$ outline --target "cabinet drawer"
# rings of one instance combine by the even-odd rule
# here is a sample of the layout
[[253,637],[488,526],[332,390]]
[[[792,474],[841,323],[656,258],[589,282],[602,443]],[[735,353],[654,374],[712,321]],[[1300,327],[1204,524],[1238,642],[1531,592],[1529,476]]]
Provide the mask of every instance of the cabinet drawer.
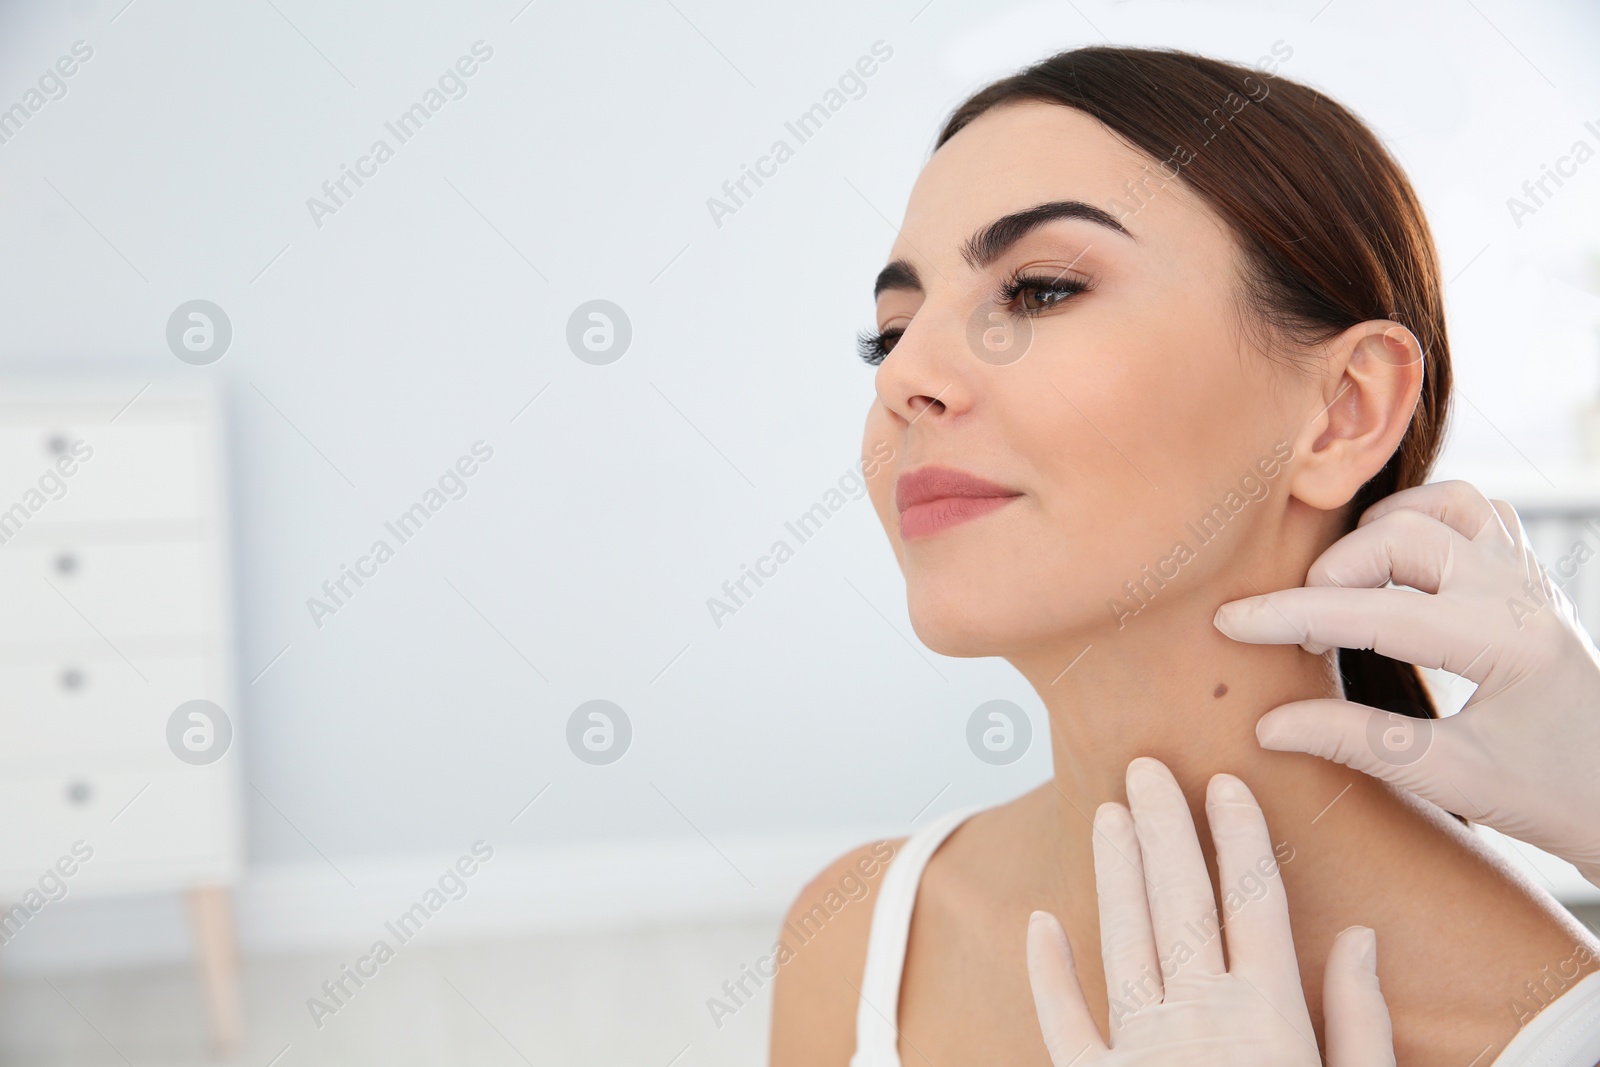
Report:
[[63,541],[50,545],[11,545],[0,547],[0,602],[7,606],[0,614],[0,642],[97,638],[97,632],[113,642],[119,637],[204,635],[215,628],[214,588],[209,577],[217,573],[218,561],[214,545],[204,540],[169,542],[77,545]]
[[[203,518],[208,482],[210,451],[201,422],[113,423],[65,408],[59,418],[31,411],[25,420],[14,415],[0,425],[0,537],[10,537],[18,527],[32,522],[135,521]],[[57,460],[67,460],[71,475],[62,474]]]
[[228,821],[231,805],[220,802],[228,780],[220,765],[171,771],[144,771],[136,768],[90,773],[39,773],[24,779],[0,781],[0,899],[15,899],[19,888],[36,884],[42,872],[70,854],[74,842],[82,840],[93,852],[74,875],[64,879],[70,889],[139,881],[141,876],[224,854],[230,844]]
[[9,775],[84,754],[126,754],[149,758],[170,757],[166,739],[167,722],[173,711],[188,700],[207,699],[226,707],[230,701],[222,691],[217,670],[210,660],[198,656],[134,660],[138,670],[120,659],[41,658],[31,663],[0,663],[0,774]]

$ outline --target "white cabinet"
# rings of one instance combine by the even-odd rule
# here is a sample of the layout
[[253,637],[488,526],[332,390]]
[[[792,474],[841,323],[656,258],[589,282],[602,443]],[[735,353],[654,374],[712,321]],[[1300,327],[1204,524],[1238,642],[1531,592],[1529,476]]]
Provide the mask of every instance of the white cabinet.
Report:
[[123,638],[158,637],[203,645],[214,622],[218,575],[216,546],[208,539],[196,537],[148,542],[114,542],[61,529],[48,544],[25,545],[20,537],[4,547],[0,554],[0,643],[27,642],[49,635],[57,639],[91,639],[99,636],[108,646]]
[[[218,1042],[228,1046],[237,1035],[236,997],[231,985],[232,941],[227,892],[242,866],[239,806],[239,690],[234,668],[225,448],[219,399],[198,379],[0,379],[0,944],[26,935],[27,924],[66,895],[160,889],[189,891]],[[168,722],[181,704],[209,700],[229,721],[230,743],[206,751],[203,731],[181,755]]]

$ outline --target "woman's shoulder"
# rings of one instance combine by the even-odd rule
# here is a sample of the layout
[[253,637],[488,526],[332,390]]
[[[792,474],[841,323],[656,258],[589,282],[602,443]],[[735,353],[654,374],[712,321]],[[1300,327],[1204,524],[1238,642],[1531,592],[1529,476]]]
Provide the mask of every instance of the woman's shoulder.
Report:
[[1031,861],[1039,852],[1040,806],[1049,802],[1050,787],[1046,785],[1002,803],[968,812],[951,830],[930,857],[918,881],[915,915],[911,931],[912,946],[933,942],[949,946],[964,938],[983,945],[991,935],[991,920],[1008,915],[1022,902],[1038,907],[1035,879],[1030,877]]
[[908,839],[900,838],[868,842],[843,853],[821,870],[796,896],[778,933],[778,970],[774,985],[770,1061],[773,1066],[847,1064],[854,1051],[857,1002],[865,965],[873,908],[884,872]]
[[[804,1064],[847,1064],[855,1048],[857,1007],[866,963],[874,909],[881,891],[884,873],[912,837],[874,841],[851,849],[826,866],[794,899],[779,933],[778,974],[774,988],[771,1059],[773,1067]],[[993,807],[960,810],[923,826],[920,837],[939,836],[941,841],[973,838],[966,828],[986,829],[1006,825],[1027,796]],[[920,907],[930,873],[940,883],[952,867],[967,868],[971,861],[965,856],[948,858],[940,846],[914,889]]]

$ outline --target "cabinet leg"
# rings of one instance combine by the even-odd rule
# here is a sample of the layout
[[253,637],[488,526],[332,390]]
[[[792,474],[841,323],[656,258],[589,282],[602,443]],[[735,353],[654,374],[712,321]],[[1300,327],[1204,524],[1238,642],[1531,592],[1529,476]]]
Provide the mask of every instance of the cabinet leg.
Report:
[[221,886],[203,886],[190,890],[189,902],[196,943],[197,961],[211,1025],[213,1045],[218,1053],[227,1056],[238,1049],[241,1033],[241,1015],[238,982],[238,959],[229,888]]

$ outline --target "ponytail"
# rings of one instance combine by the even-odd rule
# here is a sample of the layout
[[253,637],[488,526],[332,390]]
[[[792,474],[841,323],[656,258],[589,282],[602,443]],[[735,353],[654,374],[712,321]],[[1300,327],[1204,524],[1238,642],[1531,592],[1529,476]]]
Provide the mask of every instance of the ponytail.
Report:
[[1415,665],[1385,656],[1371,649],[1354,649],[1340,648],[1336,655],[1346,700],[1411,717],[1435,719],[1439,717],[1438,710]]

